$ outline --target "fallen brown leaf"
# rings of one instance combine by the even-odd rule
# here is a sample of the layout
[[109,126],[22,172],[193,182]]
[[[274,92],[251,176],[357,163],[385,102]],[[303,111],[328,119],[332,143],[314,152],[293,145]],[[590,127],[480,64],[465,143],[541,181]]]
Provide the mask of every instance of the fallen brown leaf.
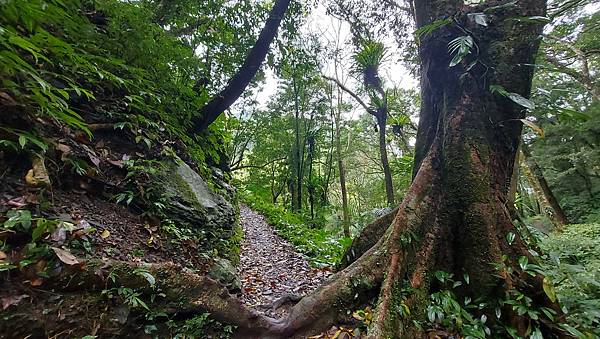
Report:
[[43,279],[39,278],[37,278],[30,281],[31,286],[38,287],[36,286],[41,286],[43,283]]
[[19,302],[23,299],[30,296],[26,295],[28,294],[25,294],[21,295],[16,295],[4,297],[1,299],[2,303],[2,307],[4,311],[5,310],[9,307],[13,305],[18,305]]
[[68,251],[66,250],[55,247],[51,247],[59,259],[64,263],[68,265],[75,265],[80,263],[75,256]]

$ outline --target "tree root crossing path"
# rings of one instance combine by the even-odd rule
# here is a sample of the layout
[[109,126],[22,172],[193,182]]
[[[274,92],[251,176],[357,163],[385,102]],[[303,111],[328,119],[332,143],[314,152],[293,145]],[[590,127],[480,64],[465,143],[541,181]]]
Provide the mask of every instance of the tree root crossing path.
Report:
[[330,269],[311,268],[305,256],[297,252],[293,246],[285,240],[278,236],[272,226],[268,224],[263,216],[244,205],[240,205],[240,211],[241,225],[245,235],[241,247],[241,253],[240,264],[238,268],[242,282],[242,300],[249,307],[267,316],[278,318],[286,314],[287,310],[303,296],[313,291],[323,283],[332,273]]

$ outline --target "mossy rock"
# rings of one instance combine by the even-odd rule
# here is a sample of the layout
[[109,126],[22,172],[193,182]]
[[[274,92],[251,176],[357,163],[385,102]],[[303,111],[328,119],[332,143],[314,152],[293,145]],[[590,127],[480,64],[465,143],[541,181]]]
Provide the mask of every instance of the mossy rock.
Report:
[[180,160],[165,163],[163,172],[160,176],[160,185],[163,185],[168,200],[166,208],[166,213],[169,218],[178,225],[195,229],[200,229],[221,238],[228,238],[233,235],[237,220],[237,210],[230,202],[221,195],[214,192],[200,175],[184,162]]
[[241,291],[241,287],[242,287],[240,278],[236,269],[228,259],[217,258],[214,262],[213,266],[209,270],[208,274],[214,279],[220,282],[227,287],[228,290],[233,293],[237,293]]

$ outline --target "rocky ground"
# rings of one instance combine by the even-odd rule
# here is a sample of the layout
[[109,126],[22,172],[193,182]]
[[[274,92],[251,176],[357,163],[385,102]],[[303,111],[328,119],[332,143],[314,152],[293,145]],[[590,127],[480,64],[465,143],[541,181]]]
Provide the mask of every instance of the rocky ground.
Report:
[[241,225],[245,235],[241,247],[241,253],[240,264],[238,268],[242,282],[242,299],[245,304],[268,316],[275,317],[281,317],[298,298],[313,291],[332,275],[331,269],[311,268],[305,256],[297,252],[292,245],[277,235],[274,229],[266,222],[264,217],[242,204],[240,210]]

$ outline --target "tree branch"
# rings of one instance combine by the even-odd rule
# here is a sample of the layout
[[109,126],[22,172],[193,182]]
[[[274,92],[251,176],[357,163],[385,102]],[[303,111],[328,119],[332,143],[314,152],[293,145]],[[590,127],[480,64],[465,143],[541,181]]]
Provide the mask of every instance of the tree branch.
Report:
[[325,76],[327,75],[322,75],[323,78],[334,82],[344,91],[351,95],[369,114],[376,115],[376,112],[369,107],[368,106],[359,96],[349,89],[344,85],[337,79],[333,77]]
[[198,133],[204,130],[219,117],[221,113],[231,106],[241,95],[250,83],[262,64],[269,50],[270,45],[277,33],[278,28],[289,5],[291,0],[277,0],[274,5],[264,26],[256,42],[250,51],[244,62],[238,71],[229,81],[227,85],[221,92],[216,95],[200,110],[200,114],[192,119],[192,124],[191,133]]

